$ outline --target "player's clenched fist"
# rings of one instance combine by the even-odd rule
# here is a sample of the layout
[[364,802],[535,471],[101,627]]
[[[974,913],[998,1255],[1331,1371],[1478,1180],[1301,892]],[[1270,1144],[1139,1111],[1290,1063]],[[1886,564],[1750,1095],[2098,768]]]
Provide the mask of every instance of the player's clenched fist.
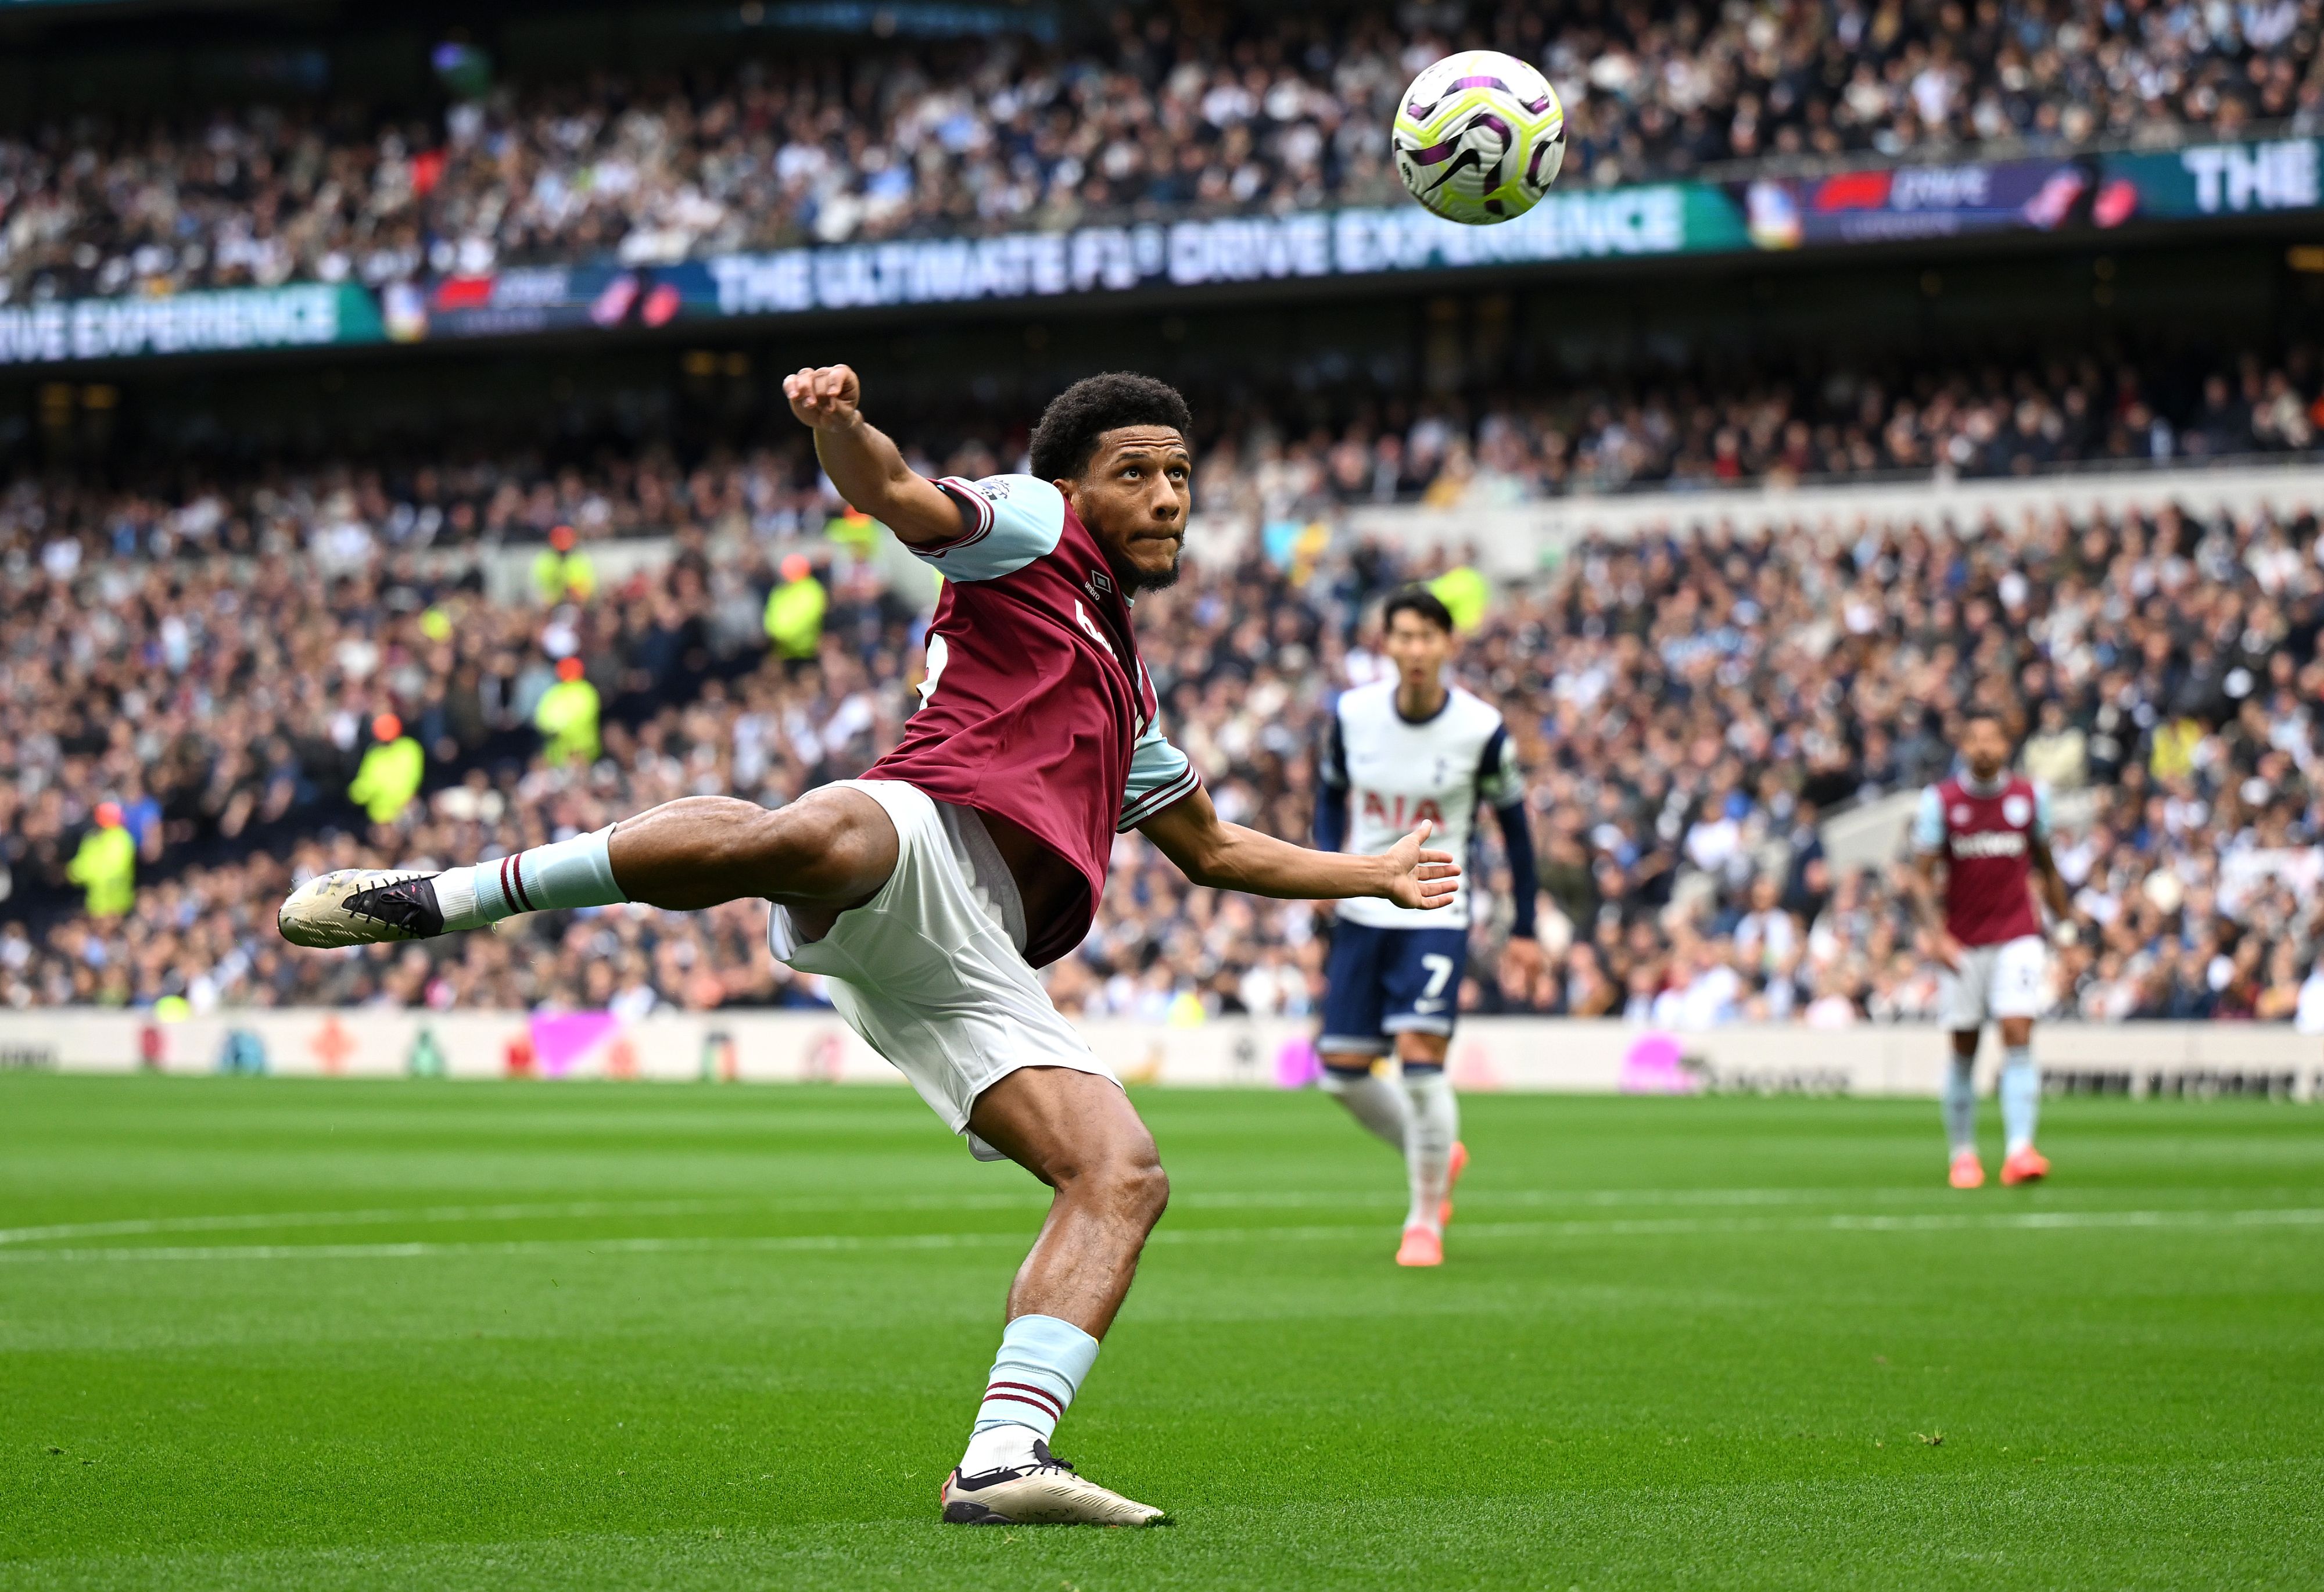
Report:
[[817,428],[850,423],[857,418],[862,390],[856,373],[846,364],[824,367],[802,369],[783,380],[784,392],[793,412],[803,424]]

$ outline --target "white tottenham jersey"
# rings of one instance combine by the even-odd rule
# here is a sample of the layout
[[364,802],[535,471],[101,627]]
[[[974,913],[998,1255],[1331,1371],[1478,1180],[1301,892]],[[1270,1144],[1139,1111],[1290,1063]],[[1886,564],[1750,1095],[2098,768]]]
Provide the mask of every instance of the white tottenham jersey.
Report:
[[1379,853],[1397,843],[1424,817],[1436,825],[1426,845],[1447,851],[1462,864],[1463,877],[1450,906],[1435,909],[1405,908],[1378,897],[1342,900],[1336,911],[1346,921],[1381,928],[1465,928],[1469,923],[1468,869],[1479,805],[1505,805],[1522,797],[1523,783],[1509,750],[1500,713],[1461,686],[1451,686],[1444,706],[1427,722],[1409,722],[1397,711],[1396,680],[1391,679],[1350,689],[1339,697],[1324,759],[1323,800],[1347,800],[1351,823],[1346,848],[1351,853]]

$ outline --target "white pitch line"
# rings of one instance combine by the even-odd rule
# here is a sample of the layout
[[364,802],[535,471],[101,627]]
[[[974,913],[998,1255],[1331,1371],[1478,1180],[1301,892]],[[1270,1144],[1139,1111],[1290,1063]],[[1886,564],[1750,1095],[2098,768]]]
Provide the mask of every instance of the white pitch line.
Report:
[[385,1225],[401,1221],[437,1223],[629,1214],[642,1215],[699,1214],[718,1210],[749,1209],[760,1202],[749,1200],[727,1199],[629,1202],[606,1201],[266,1213],[138,1219],[0,1229],[0,1246],[27,1244],[66,1238],[333,1226]]
[[[1022,1247],[1027,1238],[1019,1233],[935,1233],[917,1235],[821,1235],[521,1240],[475,1243],[417,1241],[365,1245],[129,1247],[74,1249],[23,1249],[0,1255],[0,1263],[91,1263],[369,1259],[511,1256],[899,1251]],[[1455,1231],[1464,1240],[1554,1237],[1574,1238],[1827,1232],[1895,1232],[2324,1226],[2324,1208],[2262,1208],[2222,1210],[2057,1211],[1914,1216],[1842,1214],[1814,1218],[1646,1219],[1462,1224]],[[1288,1227],[1164,1229],[1148,1241],[1171,1246],[1244,1243],[1304,1243],[1380,1238],[1378,1225],[1333,1224]]]
[[[611,1201],[321,1210],[134,1219],[0,1229],[0,1247],[68,1239],[184,1233],[385,1225],[405,1221],[431,1224],[587,1217],[701,1214],[716,1211],[762,1211],[770,1215],[927,1210],[1040,1210],[1047,1201],[1043,1190],[1029,1188],[1008,1191],[881,1196],[744,1197],[630,1201]],[[1960,1196],[1948,1191],[1914,1188],[1877,1189],[1707,1188],[1703,1189],[1525,1190],[1481,1191],[1471,1197],[1477,1206],[1519,1208],[1724,1207],[1794,1206],[1868,1201],[1883,1204],[1954,1202]],[[1366,1189],[1176,1192],[1171,1201],[1177,1210],[1354,1209],[1405,1205],[1403,1192]],[[2239,1194],[2302,1194],[2306,1190],[2239,1189]],[[2044,1199],[2072,1197],[2076,1191],[2052,1190]]]

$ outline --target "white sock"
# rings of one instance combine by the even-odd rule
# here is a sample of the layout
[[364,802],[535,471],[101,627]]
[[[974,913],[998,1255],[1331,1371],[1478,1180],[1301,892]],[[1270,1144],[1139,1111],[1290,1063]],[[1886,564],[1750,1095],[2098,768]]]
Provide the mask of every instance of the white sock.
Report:
[[1325,1067],[1322,1081],[1323,1090],[1339,1100],[1360,1124],[1402,1155],[1407,1148],[1410,1112],[1402,1090],[1388,1079],[1368,1069],[1359,1072]]
[[2041,1077],[2028,1045],[2006,1048],[1998,1089],[2004,1118],[2007,1154],[2032,1147],[2035,1135],[2041,1090]]
[[436,877],[434,887],[447,932],[481,928],[516,913],[620,904],[627,899],[614,883],[608,851],[613,825],[604,829],[480,864],[448,870]]
[[1459,1136],[1458,1105],[1454,1091],[1442,1066],[1423,1067],[1407,1064],[1404,1072],[1404,1088],[1410,1103],[1410,1127],[1407,1138],[1407,1164],[1412,1202],[1406,1227],[1420,1226],[1442,1233],[1442,1203],[1445,1196],[1452,1147]]
[[1975,1150],[1977,1103],[1974,1083],[1975,1055],[1965,1057],[1956,1052],[1950,1056],[1950,1064],[1941,1088],[1941,1110],[1951,1155],[1955,1157]]
[[1036,1439],[1047,1442],[1093,1365],[1101,1345],[1088,1333],[1059,1318],[1033,1314],[1019,1317],[1008,1323],[960,1469],[964,1476],[980,1475],[997,1468],[1019,1468],[1032,1462],[1031,1445]]

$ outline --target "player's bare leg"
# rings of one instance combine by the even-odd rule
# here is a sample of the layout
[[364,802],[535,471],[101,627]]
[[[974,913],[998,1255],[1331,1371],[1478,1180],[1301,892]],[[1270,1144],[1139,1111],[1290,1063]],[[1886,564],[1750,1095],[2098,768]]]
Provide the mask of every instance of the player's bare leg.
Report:
[[1952,1031],[1948,1071],[1940,1091],[1949,1149],[1949,1181],[1953,1189],[1969,1190],[1982,1187],[1987,1176],[1976,1146],[1977,1100],[1974,1080],[1975,1063],[1981,1037],[1981,1029]]
[[2042,1084],[2031,1051],[2033,1018],[2012,1016],[1999,1020],[2005,1057],[1998,1089],[2005,1126],[2005,1156],[1999,1179],[2006,1187],[2039,1180],[2048,1173],[2051,1163],[2034,1146]]
[[970,1130],[1030,1172],[1055,1191],[1049,1214],[1009,1291],[1005,1333],[966,1453],[941,1490],[946,1521],[955,1523],[1080,1523],[1144,1525],[1159,1522],[1162,1513],[1081,1478],[1049,1452],[1047,1441],[1086,1375],[1132,1281],[1142,1247],[1167,1204],[1167,1184],[1151,1136],[1119,1086],[1103,1077],[1063,1068],[1031,1067],[1010,1073],[980,1095],[969,1117]]
[[1406,1030],[1395,1037],[1409,1111],[1406,1160],[1410,1202],[1397,1261],[1399,1265],[1425,1267],[1443,1264],[1443,1234],[1452,1211],[1451,1191],[1457,1162],[1465,1165],[1466,1155],[1459,1140],[1458,1105],[1445,1069],[1450,1039],[1444,1035]]
[[878,802],[856,789],[821,789],[773,810],[735,798],[700,796],[671,802],[599,831],[484,863],[433,873],[354,869],[320,876],[294,891],[278,915],[281,930],[294,944],[327,946],[412,939],[484,927],[515,913],[639,902],[672,910],[697,910],[737,899],[765,897],[790,908],[803,941],[822,937],[840,912],[871,898],[892,873],[899,855],[895,827]]

